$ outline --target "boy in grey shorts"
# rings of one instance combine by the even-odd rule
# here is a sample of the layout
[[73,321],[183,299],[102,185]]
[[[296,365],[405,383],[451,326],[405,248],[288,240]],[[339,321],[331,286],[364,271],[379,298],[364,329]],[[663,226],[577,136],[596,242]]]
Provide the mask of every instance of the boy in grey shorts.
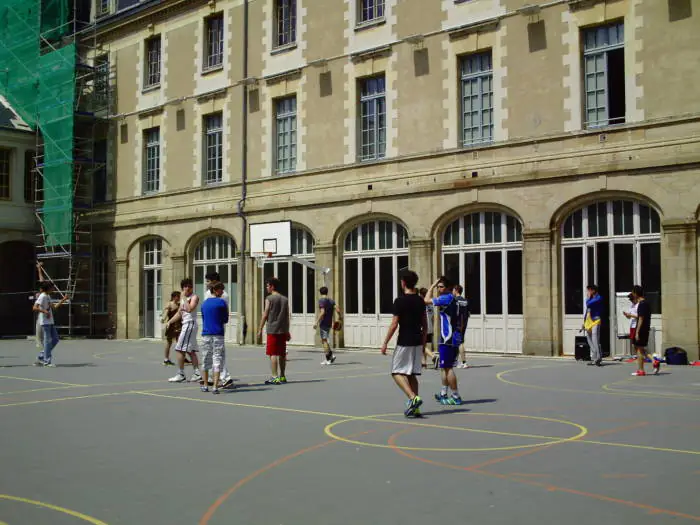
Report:
[[393,354],[391,374],[396,384],[404,393],[408,399],[404,413],[406,417],[420,417],[419,408],[423,402],[418,393],[419,386],[417,377],[421,375],[423,350],[426,344],[427,326],[426,313],[424,300],[418,295],[415,288],[418,278],[416,273],[410,270],[401,273],[401,285],[405,295],[394,300],[393,317],[380,352],[385,355],[387,351],[387,347],[397,328],[399,329],[396,347]]

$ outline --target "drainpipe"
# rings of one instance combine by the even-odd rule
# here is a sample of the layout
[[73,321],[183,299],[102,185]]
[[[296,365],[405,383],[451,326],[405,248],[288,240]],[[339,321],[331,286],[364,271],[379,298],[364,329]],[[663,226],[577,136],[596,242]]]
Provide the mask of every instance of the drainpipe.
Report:
[[[248,164],[247,160],[248,118],[248,98],[247,87],[244,83],[242,87],[242,129],[241,152],[241,175],[242,179],[241,197],[237,204],[237,214],[240,218],[242,223],[242,230],[240,246],[239,280],[241,292],[239,306],[240,343],[245,344],[248,328],[246,317],[246,261],[248,222],[245,212],[245,207],[247,195],[247,172]],[[243,42],[243,71],[242,78],[248,78],[248,62],[249,0],[244,0]]]

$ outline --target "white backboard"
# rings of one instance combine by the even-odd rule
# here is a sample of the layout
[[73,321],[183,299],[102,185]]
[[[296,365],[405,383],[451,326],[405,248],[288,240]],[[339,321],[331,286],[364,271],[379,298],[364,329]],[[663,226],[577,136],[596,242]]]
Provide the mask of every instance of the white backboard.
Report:
[[264,254],[272,253],[272,257],[278,257],[282,256],[287,257],[291,255],[291,221],[280,221],[278,222],[273,222],[250,224],[250,250],[253,257]]

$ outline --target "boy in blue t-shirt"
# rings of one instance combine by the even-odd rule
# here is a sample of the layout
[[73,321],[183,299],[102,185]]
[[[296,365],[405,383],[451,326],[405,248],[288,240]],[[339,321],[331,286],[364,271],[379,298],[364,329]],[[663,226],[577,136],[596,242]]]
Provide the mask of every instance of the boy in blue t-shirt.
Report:
[[[454,285],[444,276],[438,279],[429,289],[425,297],[426,305],[433,305],[439,310],[439,325],[438,329],[439,343],[438,349],[439,355],[439,367],[441,371],[442,387],[440,393],[435,395],[435,400],[444,405],[462,405],[462,400],[459,394],[456,376],[453,369],[462,340],[463,335],[457,302],[452,292]],[[433,298],[433,291],[437,287],[438,297]],[[448,386],[452,391],[452,395],[448,397]]]
[[224,290],[224,284],[216,281],[211,288],[212,296],[208,298],[202,303],[201,310],[203,322],[202,336],[203,340],[202,347],[202,373],[203,383],[201,387],[201,392],[208,392],[208,381],[209,371],[213,369],[213,388],[212,393],[217,394],[221,372],[225,365],[225,345],[224,341],[225,327],[229,317],[228,305],[222,297]]

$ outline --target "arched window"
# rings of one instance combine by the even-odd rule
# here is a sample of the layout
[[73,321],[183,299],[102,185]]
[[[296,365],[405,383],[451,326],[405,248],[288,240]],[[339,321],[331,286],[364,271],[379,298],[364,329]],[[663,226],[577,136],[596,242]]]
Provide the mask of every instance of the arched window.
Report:
[[224,285],[229,298],[229,306],[230,312],[237,312],[237,291],[238,281],[236,243],[229,235],[214,235],[205,238],[196,246],[193,259],[195,292],[203,299],[205,292],[205,275],[212,272],[219,273],[220,278]]
[[155,238],[146,240],[142,244],[143,263],[142,266],[142,280],[143,292],[142,296],[143,320],[143,337],[159,337],[160,333],[160,315],[163,307],[162,294],[162,240]]

